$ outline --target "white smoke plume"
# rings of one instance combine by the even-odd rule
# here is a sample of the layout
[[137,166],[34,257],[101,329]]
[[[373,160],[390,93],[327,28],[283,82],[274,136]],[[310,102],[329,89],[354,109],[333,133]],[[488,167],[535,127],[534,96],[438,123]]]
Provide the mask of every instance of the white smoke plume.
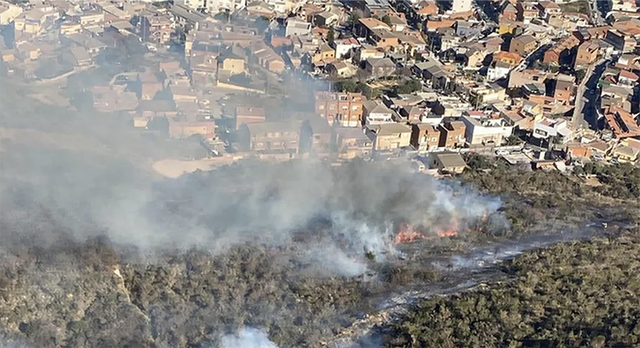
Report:
[[243,328],[235,334],[222,336],[220,340],[220,348],[279,348],[276,344],[270,341],[266,333],[263,331],[253,328]]
[[308,160],[277,164],[257,163],[243,163],[205,173],[197,173],[179,178],[156,181],[135,180],[130,168],[108,166],[100,170],[85,167],[79,160],[58,152],[50,161],[38,161],[40,155],[28,163],[30,177],[10,171],[0,173],[4,182],[2,195],[4,212],[19,214],[28,211],[32,216],[14,220],[20,223],[34,225],[27,228],[9,228],[19,234],[33,232],[43,243],[42,236],[55,239],[53,232],[57,230],[80,241],[103,234],[116,244],[135,247],[144,252],[197,247],[215,253],[224,252],[232,247],[248,243],[275,247],[286,246],[301,239],[306,246],[308,259],[315,260],[319,268],[346,276],[361,274],[366,270],[365,253],[373,253],[377,262],[394,253],[394,224],[403,221],[419,226],[428,234],[454,223],[462,225],[473,222],[486,215],[495,213],[501,204],[499,199],[482,195],[454,181],[437,180],[429,176],[407,171],[408,165],[396,162],[392,164],[356,162],[337,168],[325,163]]

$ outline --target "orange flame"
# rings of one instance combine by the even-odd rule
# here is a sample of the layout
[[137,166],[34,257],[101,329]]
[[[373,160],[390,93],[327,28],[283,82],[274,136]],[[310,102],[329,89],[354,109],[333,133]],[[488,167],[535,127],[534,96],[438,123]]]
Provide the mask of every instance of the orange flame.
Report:
[[[400,244],[411,243],[421,239],[431,239],[435,237],[435,236],[428,236],[419,231],[415,230],[411,225],[407,224],[402,224],[399,231],[396,236],[395,241],[396,244]],[[436,235],[439,237],[444,238],[453,237],[458,235],[458,224],[456,220],[446,228],[437,231]]]
[[437,231],[437,235],[440,237],[453,237],[458,235],[458,222],[454,220],[447,228]]
[[402,224],[400,230],[396,236],[395,241],[396,244],[410,243],[415,241],[419,239],[423,239],[425,236],[421,232],[414,230],[412,226],[408,224]]

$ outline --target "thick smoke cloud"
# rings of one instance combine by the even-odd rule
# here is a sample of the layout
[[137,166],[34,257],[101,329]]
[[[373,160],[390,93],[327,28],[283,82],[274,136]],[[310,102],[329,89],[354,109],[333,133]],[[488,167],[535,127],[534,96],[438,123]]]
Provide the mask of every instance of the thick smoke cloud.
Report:
[[278,346],[269,340],[267,336],[263,331],[253,328],[244,328],[234,335],[226,335],[220,338],[220,348],[278,348]]
[[187,175],[177,179],[145,181],[132,174],[135,170],[120,163],[105,163],[99,168],[84,166],[81,159],[62,152],[53,154],[44,162],[41,155],[22,151],[21,165],[30,167],[26,175],[9,170],[2,173],[4,185],[2,203],[4,211],[19,215],[29,211],[28,219],[16,219],[22,223],[28,222],[32,228],[11,229],[19,234],[29,231],[37,233],[39,241],[56,238],[52,230],[60,231],[78,241],[105,234],[114,244],[133,246],[146,253],[172,249],[200,248],[217,254],[244,243],[255,243],[272,247],[287,247],[293,244],[305,245],[301,254],[304,259],[313,261],[320,271],[348,276],[362,274],[366,269],[365,253],[372,253],[378,262],[395,253],[393,240],[399,222],[408,222],[428,234],[453,226],[460,228],[498,210],[501,201],[480,194],[454,181],[436,180],[429,176],[411,172],[408,162],[379,163],[355,162],[339,167],[309,160],[275,164],[253,162],[234,165],[211,172]]

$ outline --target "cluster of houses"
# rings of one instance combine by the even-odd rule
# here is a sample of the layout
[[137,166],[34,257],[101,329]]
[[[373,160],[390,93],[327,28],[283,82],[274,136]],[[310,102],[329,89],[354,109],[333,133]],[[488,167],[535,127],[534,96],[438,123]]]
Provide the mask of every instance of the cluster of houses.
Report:
[[[293,156],[305,153],[346,159],[361,156],[390,155],[499,147],[525,137],[539,149],[562,149],[574,157],[600,155],[633,162],[639,157],[632,140],[640,137],[637,87],[640,80],[640,13],[632,0],[615,1],[604,25],[594,14],[569,12],[561,1],[493,0],[480,7],[469,0],[454,0],[444,3],[431,0],[417,1],[360,0],[343,3],[318,0],[299,1],[285,0],[250,1],[242,0],[180,0],[173,3],[53,0],[31,0],[17,4],[0,0],[0,24],[13,30],[13,44],[0,46],[4,71],[27,80],[50,79],[107,63],[108,51],[135,43],[144,49],[142,67],[123,68],[124,72],[87,90],[97,112],[130,114],[135,127],[148,128],[156,120],[167,120],[171,138],[204,137],[219,154],[229,148],[260,154]],[[258,75],[331,81],[331,90],[312,91],[308,111],[273,121],[258,102],[239,106],[226,115],[234,119],[230,130],[236,145],[220,140],[220,118],[207,95],[222,87],[262,93],[261,87],[250,84]],[[595,105],[603,129],[591,134],[572,122],[587,93],[597,94]],[[599,81],[596,87],[587,91],[579,86],[593,77]],[[596,65],[607,64],[600,75],[594,77]],[[175,44],[182,48],[179,55],[168,50]],[[393,87],[413,86],[405,93]],[[353,82],[348,89],[344,81]]]

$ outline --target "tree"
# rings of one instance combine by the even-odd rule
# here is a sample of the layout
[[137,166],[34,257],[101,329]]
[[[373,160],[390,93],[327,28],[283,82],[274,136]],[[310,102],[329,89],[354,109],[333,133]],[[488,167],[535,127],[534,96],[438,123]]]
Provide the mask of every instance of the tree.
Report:
[[392,26],[391,19],[389,15],[385,14],[382,18],[381,21],[388,25],[388,26]]
[[334,84],[334,88],[336,91],[345,92],[355,92],[359,91],[358,85],[354,82],[351,80],[344,80],[342,81],[338,81]]
[[261,17],[256,18],[254,22],[254,26],[260,33],[264,33],[266,31],[270,24],[270,19],[264,16],[259,16]]
[[214,15],[214,19],[222,21],[227,22],[230,20],[230,13],[228,10],[224,10]]
[[580,69],[582,70],[577,70],[575,71],[575,75],[577,80],[576,82],[578,83],[582,81],[585,77],[586,73],[585,70],[584,70]]
[[356,27],[354,26],[359,22],[360,16],[355,12],[353,12],[349,17],[347,21],[347,22],[351,27],[352,29]]
[[513,134],[511,135],[505,139],[505,143],[507,146],[511,146],[518,145],[522,143],[522,141],[517,135]]
[[401,85],[397,85],[393,87],[393,91],[396,95],[405,94],[409,94],[418,91],[422,89],[422,85],[420,81],[413,79]]
[[335,40],[335,31],[333,27],[330,27],[328,31],[327,37],[327,41],[329,44],[332,48]]

